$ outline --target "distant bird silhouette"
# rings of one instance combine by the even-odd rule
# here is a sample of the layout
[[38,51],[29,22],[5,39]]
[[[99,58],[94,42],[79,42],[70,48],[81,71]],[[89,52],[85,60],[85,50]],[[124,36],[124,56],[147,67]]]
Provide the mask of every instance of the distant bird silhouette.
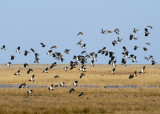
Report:
[[78,96],[80,97],[86,94],[83,93],[85,92],[81,92]]
[[94,66],[94,60],[92,60],[90,64],[92,66]]
[[49,50],[47,54],[47,55],[51,55],[52,51],[53,50]]
[[33,69],[28,69],[27,72],[28,75],[32,70],[33,73]]
[[147,28],[145,28],[145,36],[147,36],[151,33],[149,33]]
[[54,76],[54,78],[60,78],[59,75],[55,75],[57,76]]
[[144,44],[151,45],[150,43],[146,43]]
[[86,75],[83,73],[81,73],[80,78],[81,78]]
[[135,29],[134,27],[133,32],[135,33],[140,29]]
[[4,44],[1,49],[2,50],[6,50],[6,48]]
[[28,52],[29,54],[30,52],[26,50],[25,49],[24,56],[27,56]]
[[69,93],[71,93],[76,90],[73,88],[72,87],[69,91]]
[[35,51],[32,47],[30,50],[34,53]]
[[77,36],[82,35],[83,35],[83,32],[79,32],[77,35]]
[[130,39],[131,41],[134,37],[131,33],[130,35]]
[[150,26],[146,26],[149,27],[151,29],[153,29],[153,27],[149,25]]
[[101,31],[102,32],[100,33],[105,34],[106,30],[105,32],[102,28]]
[[15,56],[11,55],[11,60],[14,60],[15,58]]
[[133,75],[131,75],[130,74],[129,79],[131,79],[135,76]]
[[118,36],[118,40],[116,41],[120,42],[124,39],[122,38],[121,40]]
[[153,60],[152,61],[152,65],[156,65],[154,64],[158,63]]
[[52,67],[57,66],[57,63],[56,62],[52,63],[53,64],[49,67],[52,68],[54,68]]
[[56,49],[58,47],[56,46],[52,46],[51,49],[54,49],[52,48]]
[[137,46],[134,46],[134,50],[138,50],[136,49],[140,47]]
[[119,31],[121,31],[117,28],[113,31],[118,35],[119,35]]
[[58,65],[57,64],[56,62],[55,62],[51,64],[50,68],[52,68]]
[[86,49],[85,46],[86,48],[86,44],[83,44],[83,46],[81,46],[81,48]]
[[24,63],[24,68],[27,68],[25,67],[30,66],[26,63]]
[[149,50],[145,47],[143,47],[143,50],[145,51]]
[[70,49],[65,49],[65,51],[63,51],[67,54],[69,54]]
[[46,45],[44,43],[40,43],[42,47],[45,47]]
[[113,33],[111,32],[113,31],[110,30],[106,31],[106,33]]
[[112,44],[114,47],[117,43],[118,42],[114,40],[112,43]]
[[82,40],[81,40],[76,44],[78,45],[82,45]]

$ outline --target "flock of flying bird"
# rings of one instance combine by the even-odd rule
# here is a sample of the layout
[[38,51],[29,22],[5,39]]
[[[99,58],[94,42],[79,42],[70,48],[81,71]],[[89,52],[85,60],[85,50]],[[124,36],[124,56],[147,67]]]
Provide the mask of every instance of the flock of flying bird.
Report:
[[[81,40],[75,45],[79,45],[83,50],[80,55],[76,56],[75,54],[73,57],[73,61],[70,61],[70,67],[64,67],[63,69],[66,71],[70,70],[75,69],[78,64],[81,64],[81,67],[78,69],[81,71],[80,78],[83,78],[85,75],[86,69],[87,59],[91,59],[90,64],[92,66],[94,66],[94,62],[97,61],[97,57],[99,53],[100,54],[107,57],[108,55],[109,59],[108,64],[111,65],[113,65],[114,68],[110,71],[112,75],[113,74],[114,74],[116,70],[116,67],[117,57],[116,57],[114,52],[106,50],[106,47],[104,47],[97,52],[92,52],[89,54],[88,55],[85,49],[86,49],[86,43],[82,44],[82,40]],[[130,54],[129,56],[129,52],[125,46],[122,47],[123,51],[122,53],[123,57],[121,60],[121,64],[126,66],[127,64],[127,60],[131,60],[133,62],[137,62],[136,58],[137,56],[133,54]],[[47,51],[47,55],[49,55],[56,59],[57,61],[61,61],[62,62],[65,60],[60,52],[52,52],[54,51],[52,50],[57,48],[57,46],[52,46],[48,52]],[[117,28],[113,31],[109,30],[103,30],[102,28],[101,33],[103,34],[107,34],[114,33],[118,35],[119,35],[120,30]],[[34,63],[39,63],[39,54],[35,52],[35,51],[32,47],[30,50],[34,55],[35,59]],[[55,85],[51,84],[48,88],[48,90],[52,90],[56,87],[65,87],[65,83],[61,81],[60,85]],[[134,36],[134,34],[138,32],[139,29],[135,29],[134,27],[132,35],[131,33],[128,40],[137,40],[139,39]],[[43,70],[43,73],[48,73],[48,70],[54,68],[56,65],[57,67],[57,62],[54,62],[48,67]],[[123,39],[124,38],[119,38],[119,36],[117,36],[117,40],[113,40],[112,43],[113,46],[116,46],[117,43],[121,43]],[[150,57],[144,57],[144,59],[149,60],[147,61],[151,60],[151,64],[154,65],[157,63],[154,60],[152,55],[148,56]],[[147,26],[144,30],[144,36],[149,36],[149,29],[154,29],[150,26]],[[133,74],[129,75],[129,79],[131,79],[137,76],[137,71],[136,70]],[[34,82],[35,75],[34,73],[28,81],[30,81]],[[19,88],[23,88],[27,87],[26,83],[22,83],[19,87]],[[145,70],[146,66],[143,66],[142,70],[139,72],[138,73],[145,73]],[[70,53],[70,49],[65,49],[64,52],[65,54],[69,54]],[[21,53],[20,50],[22,49],[19,47],[17,47],[16,51],[17,53]],[[27,71],[27,75],[28,74],[31,72],[33,72],[33,69],[29,68]],[[30,52],[26,50],[24,52],[24,56],[27,56]],[[75,86],[78,86],[78,82],[77,80],[73,82],[74,87]],[[18,70],[18,71],[13,74],[15,75],[20,75],[20,70]],[[6,51],[6,47],[4,44],[1,49],[2,50]],[[40,43],[43,49],[44,48],[47,46],[43,43]],[[29,89],[31,90],[27,91],[28,94],[32,94],[33,92],[33,90]],[[11,60],[12,62],[15,58],[15,56],[13,55],[11,55]],[[69,93],[71,93],[76,90],[73,88],[72,88],[69,91]],[[76,36],[83,35],[83,32],[79,32]],[[11,62],[8,62],[6,65],[10,68]],[[137,46],[134,46],[134,50],[136,50],[140,47]],[[143,50],[145,51],[149,50],[145,47],[143,47]],[[29,65],[26,63],[24,63],[24,66],[25,68]],[[78,95],[80,96],[84,95],[84,92],[82,92]],[[59,75],[56,75],[55,78],[60,78]],[[146,45],[150,45],[150,43],[146,43]]]

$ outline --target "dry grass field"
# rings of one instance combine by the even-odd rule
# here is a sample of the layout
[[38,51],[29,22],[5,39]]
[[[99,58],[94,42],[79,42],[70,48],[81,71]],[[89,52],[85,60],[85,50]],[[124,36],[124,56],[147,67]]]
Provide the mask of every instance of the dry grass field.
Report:
[[[137,88],[105,88],[102,86],[109,85],[160,85],[160,65],[154,65],[156,66],[149,65],[145,65],[146,69],[144,74],[138,74],[138,76],[132,79],[128,79],[129,75],[134,73],[134,71],[140,71],[144,65],[129,65],[125,66],[119,65],[116,68],[115,74],[110,73],[113,67],[108,65],[99,65],[91,66],[87,65],[87,71],[85,76],[80,79],[80,75],[81,71],[78,70],[79,66],[75,69],[67,71],[62,70],[64,66],[70,66],[68,65],[58,65],[52,69],[48,69],[48,73],[41,73],[45,68],[51,65],[31,65],[27,68],[23,68],[23,65],[13,65],[9,68],[4,65],[0,65],[0,84],[20,84],[25,82],[28,85],[46,85],[48,86],[52,84],[59,85],[62,81],[66,83],[66,85],[72,85],[77,79],[79,85],[97,85],[100,87],[96,88],[74,87],[75,92],[69,94],[71,87],[63,88],[59,87],[54,89],[53,91],[48,91],[48,88],[20,88],[22,89],[14,88],[0,88],[0,113],[4,114],[21,113],[63,113],[67,114],[72,113],[119,113],[123,114],[128,113],[149,113],[160,113],[160,87],[154,88],[139,87]],[[28,81],[33,74],[35,74],[35,82],[30,82]],[[19,68],[21,70],[20,75],[17,76],[13,75]],[[33,95],[27,95],[27,91],[30,89],[34,90],[33,91]],[[34,71],[29,74],[26,73],[28,68],[32,68]],[[80,97],[78,95],[82,92],[86,94]],[[55,75],[59,75],[61,78],[54,78]]]

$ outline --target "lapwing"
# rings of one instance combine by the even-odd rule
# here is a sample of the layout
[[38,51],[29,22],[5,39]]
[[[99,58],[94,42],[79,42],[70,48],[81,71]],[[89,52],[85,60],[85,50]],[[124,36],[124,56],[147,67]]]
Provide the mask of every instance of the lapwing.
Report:
[[43,73],[48,73],[48,68],[48,67],[44,69],[46,70],[43,70]]
[[114,73],[116,69],[117,68],[113,68],[111,71],[112,74],[114,74]]
[[145,28],[145,36],[147,36],[151,33],[149,33],[147,28]]
[[48,89],[48,90],[52,90],[53,92],[53,84],[51,84]]
[[145,69],[145,65],[139,73],[146,73],[144,71]]
[[26,88],[26,86],[27,88],[26,83],[22,83],[19,87],[20,88]]
[[6,50],[6,48],[4,44],[1,49],[2,50]]
[[6,66],[10,67],[11,66],[11,62],[7,62]]
[[133,32],[135,33],[140,29],[135,29],[134,27]]
[[24,63],[24,68],[27,68],[25,67],[30,66],[26,63]]
[[150,43],[146,43],[144,44],[151,45]]
[[120,42],[124,39],[122,38],[121,40],[118,36],[118,40],[116,41]]
[[78,81],[74,81],[73,84],[74,86],[78,86]]
[[37,57],[36,56],[34,63],[39,63],[39,60],[41,60]]
[[27,72],[28,75],[32,70],[33,73],[33,69],[28,69]]
[[118,42],[114,40],[112,43],[112,44],[114,47],[117,43]]
[[68,71],[69,68],[68,67],[64,67],[64,70],[67,71]]
[[40,43],[42,47],[45,47],[46,45],[44,43]]
[[80,78],[81,78],[86,75],[83,73],[81,73]]
[[134,46],[134,50],[138,50],[136,49],[140,47],[137,46]]
[[81,40],[76,44],[78,45],[82,45],[82,40]]
[[35,51],[32,47],[30,50],[34,53]]
[[73,88],[72,87],[69,91],[69,93],[71,93],[76,90]]
[[57,63],[56,62],[52,63],[53,64],[49,67],[52,68],[54,68],[52,67],[57,66]]
[[11,60],[14,60],[15,58],[15,56],[11,55]]
[[59,75],[55,75],[57,76],[54,76],[54,78],[60,78]]
[[133,74],[129,76],[129,79],[131,79],[135,76]]
[[47,53],[47,55],[51,55],[52,51],[53,50],[49,50]]
[[70,50],[71,49],[65,49],[64,53],[69,54]]
[[119,31],[121,31],[117,28],[113,31],[118,35],[119,35]]
[[92,60],[90,64],[92,66],[94,66],[94,60]]
[[26,50],[25,49],[24,56],[27,56],[28,52],[29,54],[30,52]]
[[80,96],[85,95],[84,92],[82,92],[77,96],[82,97]]
[[86,48],[86,44],[83,44],[83,46],[81,46],[81,48],[86,49],[85,46]]
[[35,75],[32,75],[31,79],[29,81],[35,82],[34,81],[34,79]]
[[146,26],[149,27],[151,29],[153,29],[153,27],[149,25],[150,26]]
[[65,85],[65,83],[63,82],[61,82],[60,87],[64,87]]
[[153,66],[154,65],[158,62],[156,62],[153,60],[151,61]]
[[101,28],[101,33],[104,34],[105,34],[106,31],[102,29]]
[[145,47],[143,47],[143,50],[145,51],[149,50]]
[[15,75],[20,75],[20,70],[19,70],[15,73],[13,74]]
[[52,48],[57,49],[57,46],[52,46],[51,49],[54,49]]
[[33,89],[32,91],[31,89],[27,91],[27,94],[32,94],[33,93]]
[[130,35],[130,38],[128,39],[132,40],[134,37],[131,33]]
[[19,53],[20,53],[20,47],[17,47],[16,52]]
[[106,33],[112,33],[112,31],[111,30],[107,30]]
[[83,35],[83,32],[79,32],[77,35],[77,36],[82,35]]

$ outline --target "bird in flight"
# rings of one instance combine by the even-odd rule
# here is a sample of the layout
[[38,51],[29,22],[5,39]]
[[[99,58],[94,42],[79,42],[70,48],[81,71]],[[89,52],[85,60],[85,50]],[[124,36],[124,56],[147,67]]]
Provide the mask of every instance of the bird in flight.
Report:
[[83,35],[83,32],[79,32],[77,35],[77,36],[82,35]]

